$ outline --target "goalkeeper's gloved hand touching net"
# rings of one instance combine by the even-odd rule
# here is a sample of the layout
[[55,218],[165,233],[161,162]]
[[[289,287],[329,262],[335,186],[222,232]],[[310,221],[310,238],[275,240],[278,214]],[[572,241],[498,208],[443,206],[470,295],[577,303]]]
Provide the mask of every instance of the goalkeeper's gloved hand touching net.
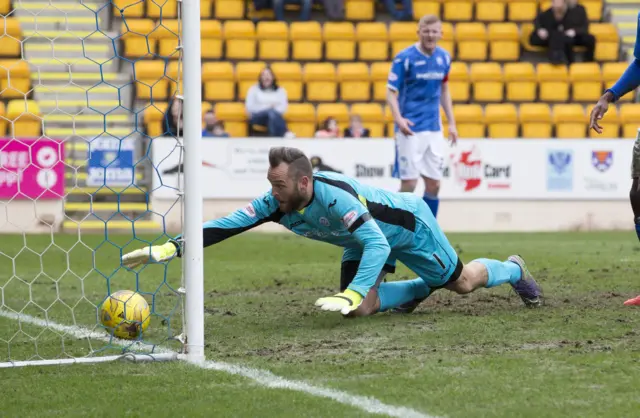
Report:
[[178,248],[175,243],[170,241],[162,245],[148,246],[128,253],[122,256],[122,265],[128,268],[134,268],[140,265],[150,263],[148,262],[153,262],[157,263],[167,261],[173,258],[177,255],[177,250]]

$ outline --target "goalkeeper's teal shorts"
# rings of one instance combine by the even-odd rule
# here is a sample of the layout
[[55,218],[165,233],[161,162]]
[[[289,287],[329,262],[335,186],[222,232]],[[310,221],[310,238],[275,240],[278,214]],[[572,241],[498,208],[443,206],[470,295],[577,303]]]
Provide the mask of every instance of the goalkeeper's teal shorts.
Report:
[[[424,201],[416,196],[415,202],[416,208],[414,212],[416,223],[416,228],[413,234],[412,245],[399,248],[392,246],[392,250],[385,264],[384,271],[392,273],[395,269],[396,261],[400,261],[425,281],[428,286],[433,289],[439,288],[458,279],[461,274],[463,265],[456,252],[439,226],[430,209]],[[346,248],[343,257],[343,261],[355,261],[361,258],[361,249]]]

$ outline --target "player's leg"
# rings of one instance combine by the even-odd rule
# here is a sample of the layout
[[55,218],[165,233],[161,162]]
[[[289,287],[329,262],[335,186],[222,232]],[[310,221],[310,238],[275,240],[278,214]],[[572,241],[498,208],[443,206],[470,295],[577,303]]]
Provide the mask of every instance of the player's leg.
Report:
[[468,264],[464,265],[433,217],[428,211],[425,205],[421,205],[420,212],[416,219],[416,246],[411,251],[398,255],[398,259],[419,275],[432,290],[443,287],[460,294],[469,293],[481,287],[489,288],[509,283],[527,306],[537,306],[541,304],[541,291],[520,256],[511,256],[505,261],[482,258],[474,260]]
[[420,173],[417,165],[421,159],[423,152],[422,147],[424,146],[421,142],[418,134],[410,136],[407,136],[398,131],[395,138],[396,150],[396,155],[393,175],[401,180],[400,192],[414,192]]
[[[639,241],[640,239],[640,186],[639,182],[640,174],[640,132],[634,144],[632,155],[632,159],[631,174],[633,179],[629,195],[634,217],[635,228]],[[631,305],[640,305],[640,296],[624,301],[624,305],[630,306]]]
[[440,183],[442,178],[444,161],[444,148],[446,144],[442,132],[425,132],[422,139],[427,145],[422,158],[420,168],[421,175],[423,179],[425,187],[423,199],[430,209],[434,217],[437,217],[439,205],[439,197]]

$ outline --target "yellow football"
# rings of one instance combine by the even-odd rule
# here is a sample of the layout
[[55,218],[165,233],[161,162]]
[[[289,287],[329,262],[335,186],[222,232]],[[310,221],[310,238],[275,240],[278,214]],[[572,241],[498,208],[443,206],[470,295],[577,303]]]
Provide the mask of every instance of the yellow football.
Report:
[[127,290],[120,290],[110,295],[103,303],[100,308],[100,318],[101,322],[107,329],[107,331],[117,337],[125,339],[136,339],[146,330],[150,322],[150,308],[144,297],[138,293]]

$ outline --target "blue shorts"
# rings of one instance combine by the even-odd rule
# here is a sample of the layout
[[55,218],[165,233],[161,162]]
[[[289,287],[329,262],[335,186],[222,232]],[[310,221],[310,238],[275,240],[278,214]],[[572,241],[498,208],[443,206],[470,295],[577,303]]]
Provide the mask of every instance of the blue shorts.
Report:
[[[461,274],[463,265],[455,251],[444,234],[426,203],[416,196],[414,214],[416,222],[415,229],[410,238],[410,243],[405,242],[397,248],[392,250],[383,268],[385,272],[391,273],[395,271],[396,260],[401,262],[425,281],[428,286],[433,289],[439,288],[458,279]],[[350,273],[343,271],[343,276],[352,276],[341,279],[348,284],[355,274],[357,269],[357,265],[362,255],[362,249],[346,248],[343,255],[343,267],[346,262],[356,263],[349,269]]]

